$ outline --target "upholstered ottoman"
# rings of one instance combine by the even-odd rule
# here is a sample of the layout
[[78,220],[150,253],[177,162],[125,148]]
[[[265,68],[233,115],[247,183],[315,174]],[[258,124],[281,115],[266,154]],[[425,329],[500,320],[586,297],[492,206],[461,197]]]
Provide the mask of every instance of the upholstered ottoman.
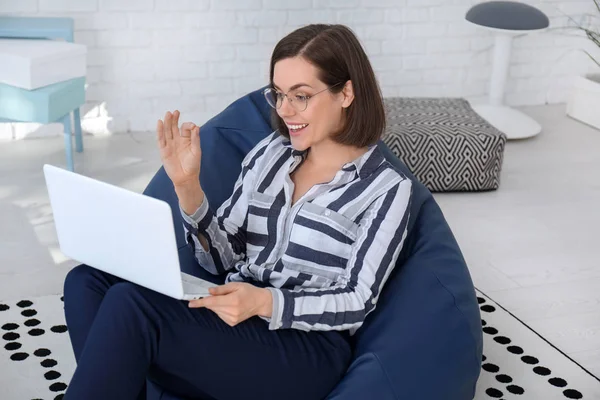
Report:
[[387,125],[383,140],[397,157],[403,161],[411,171],[429,190],[438,192],[447,191],[478,191],[493,190],[499,187],[501,170],[506,139],[506,135],[492,126],[474,111],[466,100],[458,98],[385,98]]

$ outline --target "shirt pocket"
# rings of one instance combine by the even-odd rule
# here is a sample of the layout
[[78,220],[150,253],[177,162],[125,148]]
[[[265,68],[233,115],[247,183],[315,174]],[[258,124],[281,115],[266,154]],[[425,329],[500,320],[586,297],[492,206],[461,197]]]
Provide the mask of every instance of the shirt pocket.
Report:
[[295,218],[291,229],[289,241],[286,253],[286,263],[290,269],[324,278],[330,281],[337,281],[340,276],[344,274],[352,252],[352,247],[357,238],[358,224],[342,214],[322,206],[307,202],[303,204]]

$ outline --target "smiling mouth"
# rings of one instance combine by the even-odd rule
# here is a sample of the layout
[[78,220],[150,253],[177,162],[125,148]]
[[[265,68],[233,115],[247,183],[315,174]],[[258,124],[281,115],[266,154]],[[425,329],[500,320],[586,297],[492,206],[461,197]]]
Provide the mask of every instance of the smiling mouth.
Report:
[[287,125],[288,129],[289,130],[291,135],[295,135],[298,134],[306,128],[309,124],[299,124],[297,125]]

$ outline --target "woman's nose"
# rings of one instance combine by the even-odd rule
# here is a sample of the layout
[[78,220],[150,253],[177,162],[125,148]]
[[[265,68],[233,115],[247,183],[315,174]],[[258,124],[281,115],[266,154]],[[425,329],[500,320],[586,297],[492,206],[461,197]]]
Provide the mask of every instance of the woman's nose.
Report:
[[295,110],[291,103],[290,102],[287,97],[284,97],[281,105],[279,109],[278,110],[280,116],[283,117],[288,117],[295,114]]

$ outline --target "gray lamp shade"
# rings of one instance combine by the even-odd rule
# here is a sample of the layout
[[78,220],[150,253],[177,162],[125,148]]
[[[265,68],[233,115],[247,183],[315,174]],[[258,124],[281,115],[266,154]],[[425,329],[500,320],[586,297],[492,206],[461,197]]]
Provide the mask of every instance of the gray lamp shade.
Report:
[[473,6],[466,14],[466,18],[469,22],[486,27],[514,31],[520,31],[539,30],[549,27],[549,19],[543,12],[536,8],[525,4],[511,1],[490,1]]

